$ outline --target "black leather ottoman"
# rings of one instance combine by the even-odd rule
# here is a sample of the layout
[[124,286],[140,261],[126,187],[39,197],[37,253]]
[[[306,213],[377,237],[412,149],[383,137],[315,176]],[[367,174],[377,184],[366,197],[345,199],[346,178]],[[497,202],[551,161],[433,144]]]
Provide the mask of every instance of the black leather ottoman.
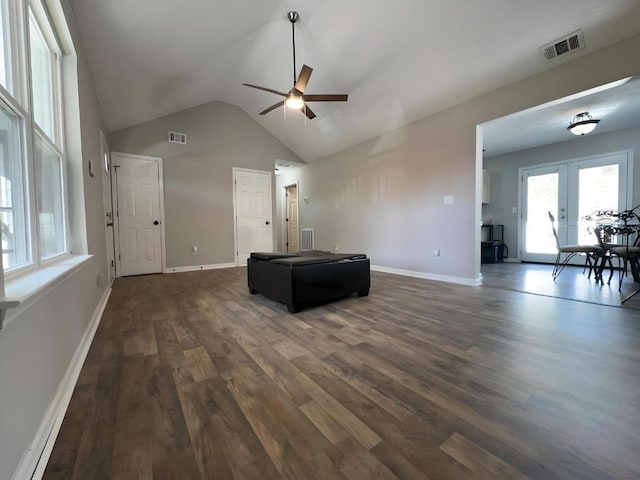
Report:
[[272,300],[285,304],[290,312],[296,312],[306,307],[323,304],[356,293],[360,296],[368,296],[370,285],[370,263],[365,254],[334,254],[327,252],[313,251],[293,254],[253,252],[247,262],[249,291],[253,294],[259,293]]

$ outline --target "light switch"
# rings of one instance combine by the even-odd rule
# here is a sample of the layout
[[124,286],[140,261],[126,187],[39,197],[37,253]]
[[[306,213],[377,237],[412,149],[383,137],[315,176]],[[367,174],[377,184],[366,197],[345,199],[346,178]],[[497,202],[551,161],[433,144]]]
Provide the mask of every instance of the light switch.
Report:
[[512,206],[512,213],[516,214],[517,212],[518,214],[518,208],[514,206],[513,208]]
[[444,198],[444,204],[447,205],[452,205],[454,202],[454,196],[452,195],[445,195]]

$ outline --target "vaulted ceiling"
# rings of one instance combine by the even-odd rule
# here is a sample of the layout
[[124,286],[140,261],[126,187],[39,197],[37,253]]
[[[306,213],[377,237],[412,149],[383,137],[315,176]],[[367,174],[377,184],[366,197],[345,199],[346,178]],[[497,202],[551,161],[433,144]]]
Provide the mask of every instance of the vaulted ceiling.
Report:
[[[312,161],[451,106],[640,33],[640,0],[446,0],[366,0],[305,2],[298,0],[181,0],[71,0],[107,129],[113,131],[210,101],[223,101],[239,106],[306,161]],[[279,100],[275,95],[241,86],[248,82],[288,92],[293,82],[291,42],[291,28],[285,14],[292,9],[301,13],[296,28],[297,67],[306,64],[315,68],[306,93],[349,93],[348,103],[319,103],[312,106],[318,118],[306,122],[300,112],[284,116],[281,108],[263,117],[257,113]],[[538,48],[580,28],[583,32],[586,49],[548,63]]]

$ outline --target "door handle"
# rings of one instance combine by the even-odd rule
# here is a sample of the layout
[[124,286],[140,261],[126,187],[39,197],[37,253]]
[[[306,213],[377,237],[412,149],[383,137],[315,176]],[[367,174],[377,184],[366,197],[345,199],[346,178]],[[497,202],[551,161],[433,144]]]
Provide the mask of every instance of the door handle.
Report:
[[153,222],[154,225],[159,225],[160,222],[156,220],[156,221]]
[[268,225],[271,223],[268,221],[266,221],[265,224]]
[[105,225],[108,227],[112,227],[114,226],[113,222],[110,222]]

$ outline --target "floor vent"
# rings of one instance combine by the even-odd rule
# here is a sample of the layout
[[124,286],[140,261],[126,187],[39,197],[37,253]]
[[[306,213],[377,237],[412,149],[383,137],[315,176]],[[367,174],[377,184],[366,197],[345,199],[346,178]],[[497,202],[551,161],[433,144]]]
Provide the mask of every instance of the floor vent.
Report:
[[187,134],[173,131],[169,131],[168,134],[168,140],[170,143],[187,144]]
[[574,52],[578,50],[584,49],[584,42],[583,33],[579,30],[578,30],[556,40],[544,46],[540,47],[540,51],[547,60],[547,61],[551,61],[557,58]]
[[301,236],[300,251],[310,251],[314,249],[314,232],[313,228],[303,228],[300,232]]

